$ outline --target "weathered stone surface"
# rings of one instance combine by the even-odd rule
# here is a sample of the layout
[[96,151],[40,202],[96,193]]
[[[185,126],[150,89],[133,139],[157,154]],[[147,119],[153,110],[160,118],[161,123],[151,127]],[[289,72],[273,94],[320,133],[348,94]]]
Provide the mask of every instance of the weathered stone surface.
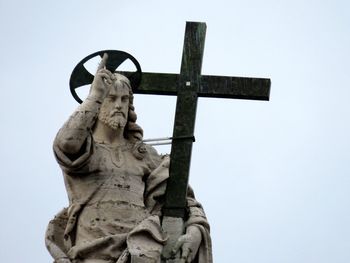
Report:
[[[128,79],[121,75],[109,72],[104,66],[108,58],[104,55],[93,81],[88,98],[77,109],[59,131],[54,142],[54,153],[63,173],[69,200],[69,207],[60,212],[49,224],[46,236],[46,246],[56,262],[65,263],[150,262],[160,262],[162,250],[168,239],[168,234],[164,232],[161,226],[162,209],[167,180],[169,176],[169,156],[159,156],[153,147],[142,144],[142,129],[136,123],[132,92]],[[180,252],[180,256],[194,262],[211,262],[211,247],[208,224],[201,206],[194,198],[191,188],[187,196],[187,208],[185,234],[180,236],[174,244],[174,248]]]

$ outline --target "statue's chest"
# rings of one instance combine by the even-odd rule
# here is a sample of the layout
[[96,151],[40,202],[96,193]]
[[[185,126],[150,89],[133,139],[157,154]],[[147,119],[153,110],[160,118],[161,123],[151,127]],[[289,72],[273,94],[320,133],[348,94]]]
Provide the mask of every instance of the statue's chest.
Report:
[[145,187],[144,177],[148,175],[149,170],[146,164],[142,161],[136,159],[133,155],[131,149],[119,147],[120,148],[110,148],[102,146],[95,147],[94,159],[92,160],[92,164],[95,171],[95,180],[100,185],[99,190],[94,198],[100,202],[126,202],[137,205],[144,205],[143,198]]

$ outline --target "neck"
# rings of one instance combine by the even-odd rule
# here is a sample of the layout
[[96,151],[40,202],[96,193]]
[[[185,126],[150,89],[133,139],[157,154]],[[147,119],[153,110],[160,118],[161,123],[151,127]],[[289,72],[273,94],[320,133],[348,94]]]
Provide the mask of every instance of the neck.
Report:
[[97,120],[96,124],[93,131],[93,137],[95,141],[100,142],[111,145],[112,146],[116,146],[124,144],[126,141],[123,134],[124,132],[124,127],[121,127],[117,129],[113,129],[108,126],[99,120]]

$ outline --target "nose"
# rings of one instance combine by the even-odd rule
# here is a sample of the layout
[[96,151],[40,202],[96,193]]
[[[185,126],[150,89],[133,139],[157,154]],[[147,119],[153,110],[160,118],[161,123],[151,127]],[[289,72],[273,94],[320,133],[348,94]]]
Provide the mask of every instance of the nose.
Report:
[[117,110],[121,110],[122,106],[121,107],[121,102],[118,98],[115,102],[115,107]]

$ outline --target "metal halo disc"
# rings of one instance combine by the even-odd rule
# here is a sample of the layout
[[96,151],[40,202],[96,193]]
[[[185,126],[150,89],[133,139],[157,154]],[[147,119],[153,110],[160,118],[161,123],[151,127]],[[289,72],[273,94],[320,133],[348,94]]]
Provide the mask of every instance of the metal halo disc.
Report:
[[82,101],[76,92],[76,89],[82,86],[87,85],[92,83],[94,76],[85,68],[84,64],[91,59],[99,55],[102,59],[104,53],[108,53],[108,59],[106,64],[106,68],[112,72],[115,72],[118,67],[129,58],[132,61],[136,68],[136,72],[129,72],[126,76],[130,81],[131,86],[133,90],[137,89],[141,81],[142,71],[139,63],[133,56],[126,52],[118,50],[102,50],[89,55],[79,62],[76,66],[72,72],[70,79],[70,89],[71,93],[74,98],[78,103],[82,103]]

